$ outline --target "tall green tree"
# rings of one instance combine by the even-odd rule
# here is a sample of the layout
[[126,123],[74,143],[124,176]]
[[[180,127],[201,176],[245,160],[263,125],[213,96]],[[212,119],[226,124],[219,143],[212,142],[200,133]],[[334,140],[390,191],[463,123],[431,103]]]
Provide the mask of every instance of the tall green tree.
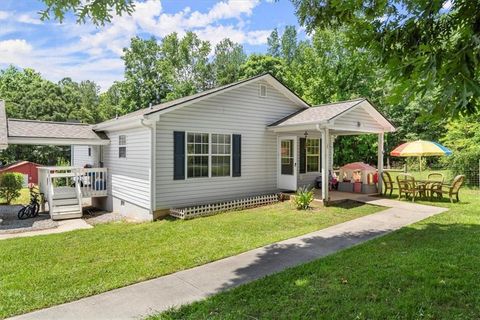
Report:
[[125,112],[130,112],[147,107],[151,103],[158,102],[165,98],[170,89],[168,86],[168,80],[170,71],[165,72],[159,64],[159,60],[165,55],[161,51],[161,47],[153,37],[149,39],[142,39],[138,37],[133,37],[131,41],[130,47],[124,49],[124,54],[123,58],[125,65],[125,79],[121,87],[122,95],[122,107]]
[[280,57],[281,53],[281,47],[280,40],[277,28],[274,28],[267,40],[268,47],[268,51],[267,51],[270,56],[276,57]]
[[267,55],[255,54],[251,54],[247,59],[242,68],[242,77],[247,78],[259,75],[265,73],[269,72],[278,79],[285,82],[287,72],[287,68],[285,63],[283,59],[274,57]]
[[244,53],[243,46],[234,42],[227,38],[216,45],[214,54],[213,63],[216,84],[223,85],[237,81],[241,76],[241,67],[246,59],[246,54]]
[[110,88],[105,92],[101,93],[99,96],[99,101],[98,112],[101,119],[106,120],[115,118],[118,115],[123,115],[124,113],[121,107],[122,95],[121,90],[122,82],[114,82]]
[[474,113],[480,109],[480,14],[480,1],[458,0],[453,1],[439,0],[428,1],[420,0],[378,1],[326,1],[292,0],[296,8],[296,13],[301,23],[310,31],[322,29],[344,30],[351,46],[360,49],[368,48],[380,64],[387,69],[396,89],[393,101],[412,100],[428,95],[435,94],[435,103],[430,106],[428,113],[435,113],[442,116],[463,113]]
[[296,56],[298,44],[297,41],[297,32],[295,26],[286,26],[281,38],[281,54],[282,56],[286,61],[288,63],[292,62]]
[[22,71],[12,66],[0,71],[0,97],[6,101],[6,109],[7,113],[10,118],[32,119],[56,121],[62,121],[66,120],[69,110],[64,110],[64,102],[61,91],[58,85],[42,78],[40,74],[31,69],[23,69]]
[[211,50],[211,46],[209,42],[200,40],[198,36],[193,32],[187,32],[183,38],[179,39],[177,34],[174,33],[164,38],[161,45],[162,58],[160,62],[161,71],[166,71],[169,75],[169,83],[172,89],[167,95],[167,100],[170,100],[199,92],[213,87],[215,83],[213,68],[212,64],[209,60],[209,55]]

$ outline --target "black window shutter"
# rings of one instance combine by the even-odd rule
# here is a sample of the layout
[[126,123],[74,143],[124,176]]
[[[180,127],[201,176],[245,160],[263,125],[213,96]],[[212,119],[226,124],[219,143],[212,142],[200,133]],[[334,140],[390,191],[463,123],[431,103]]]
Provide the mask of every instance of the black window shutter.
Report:
[[300,138],[300,147],[299,167],[299,172],[302,173],[306,173],[306,138]]
[[[321,173],[322,169],[322,146],[323,140],[321,139],[319,139],[319,170]],[[328,176],[328,173],[327,174]]]
[[174,131],[174,136],[173,134],[174,140],[174,180],[181,180],[185,179],[185,132]]
[[232,137],[232,176],[235,177],[240,177],[241,175],[241,135],[237,134],[233,134]]

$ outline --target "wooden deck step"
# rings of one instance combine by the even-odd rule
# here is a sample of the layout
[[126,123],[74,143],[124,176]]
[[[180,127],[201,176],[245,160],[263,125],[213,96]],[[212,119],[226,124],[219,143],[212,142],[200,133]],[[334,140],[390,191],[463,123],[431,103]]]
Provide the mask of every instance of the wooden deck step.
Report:
[[52,213],[57,214],[57,213],[70,212],[82,212],[82,207],[77,204],[75,205],[68,205],[58,206],[54,206],[52,210]]
[[77,198],[76,197],[74,198],[54,199],[53,201],[53,205],[54,207],[57,206],[74,205],[78,205],[79,203]]

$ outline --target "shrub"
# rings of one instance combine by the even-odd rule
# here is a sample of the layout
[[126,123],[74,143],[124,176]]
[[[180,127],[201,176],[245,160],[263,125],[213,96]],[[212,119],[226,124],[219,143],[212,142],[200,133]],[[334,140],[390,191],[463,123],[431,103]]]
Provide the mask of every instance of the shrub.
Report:
[[309,208],[310,207],[310,203],[314,200],[314,193],[312,189],[307,187],[302,187],[297,190],[294,200],[294,201],[298,210],[305,210]]
[[12,201],[20,196],[20,192],[22,188],[23,184],[23,175],[18,173],[12,173],[8,172],[0,175],[0,197],[5,200],[7,204],[11,204]]

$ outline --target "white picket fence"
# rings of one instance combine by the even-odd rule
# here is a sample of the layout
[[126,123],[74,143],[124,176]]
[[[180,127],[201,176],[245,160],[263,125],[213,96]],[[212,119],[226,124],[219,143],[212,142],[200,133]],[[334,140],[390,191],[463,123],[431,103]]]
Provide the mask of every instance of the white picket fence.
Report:
[[243,199],[229,201],[203,205],[194,206],[183,208],[174,208],[170,209],[170,215],[177,218],[186,220],[191,219],[196,217],[207,216],[223,212],[244,209],[266,205],[274,203],[279,201],[279,194],[270,194],[268,195],[263,195],[245,198]]

